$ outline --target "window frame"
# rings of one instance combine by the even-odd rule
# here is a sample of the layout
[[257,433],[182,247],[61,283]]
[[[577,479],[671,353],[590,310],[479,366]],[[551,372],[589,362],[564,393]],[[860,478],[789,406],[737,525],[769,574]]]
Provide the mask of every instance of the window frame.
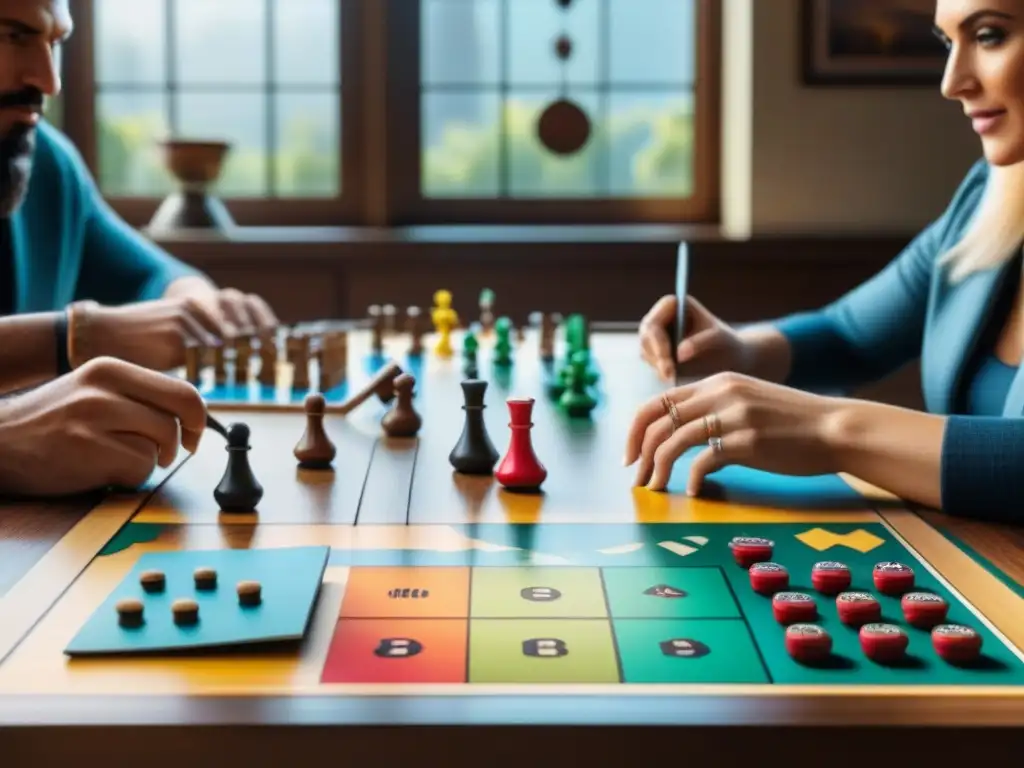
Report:
[[[721,0],[697,0],[697,75],[695,83],[694,192],[690,198],[426,198],[421,193],[420,0],[339,0],[341,10],[340,70],[341,194],[334,198],[222,198],[235,221],[242,226],[387,226],[437,224],[482,224],[711,223],[719,218],[721,26]],[[64,53],[63,130],[75,144],[94,178],[98,171],[96,115],[94,8],[97,0],[70,0],[76,30]],[[131,225],[146,226],[162,201],[158,198],[107,196],[106,201]]]

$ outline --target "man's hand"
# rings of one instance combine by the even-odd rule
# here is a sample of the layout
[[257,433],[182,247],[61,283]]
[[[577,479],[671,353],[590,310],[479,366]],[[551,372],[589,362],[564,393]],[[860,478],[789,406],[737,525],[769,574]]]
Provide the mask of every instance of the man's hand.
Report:
[[222,339],[229,339],[237,336],[260,335],[271,332],[279,325],[279,321],[266,301],[256,294],[246,293],[233,288],[219,288],[201,277],[186,277],[171,283],[163,298],[183,300],[191,313],[201,318],[208,331]]
[[97,358],[68,374],[27,393],[0,403],[0,493],[40,496],[66,495],[111,486],[136,487],[145,482],[157,466],[170,467],[182,447],[194,453],[206,424],[206,408],[196,388],[184,381],[111,358]]

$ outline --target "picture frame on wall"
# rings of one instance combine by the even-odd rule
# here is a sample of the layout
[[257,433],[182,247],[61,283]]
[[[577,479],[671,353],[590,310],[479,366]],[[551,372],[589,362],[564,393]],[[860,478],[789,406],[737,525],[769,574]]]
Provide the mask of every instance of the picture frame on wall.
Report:
[[948,52],[934,32],[935,0],[803,0],[803,82],[808,85],[859,85],[936,86],[940,84]]

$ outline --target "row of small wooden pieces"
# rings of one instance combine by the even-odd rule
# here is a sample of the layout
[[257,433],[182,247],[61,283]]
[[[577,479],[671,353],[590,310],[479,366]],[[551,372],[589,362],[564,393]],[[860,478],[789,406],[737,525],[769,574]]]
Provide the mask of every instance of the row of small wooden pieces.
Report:
[[[138,627],[144,622],[144,603],[136,598],[125,598],[117,601],[116,608],[121,626]],[[172,602],[171,611],[176,624],[195,624],[199,618],[199,604],[192,598],[178,598]],[[244,580],[237,584],[236,589],[239,605],[246,607],[258,606],[262,601],[262,587],[258,581]],[[166,576],[162,571],[149,570],[140,575],[140,583],[144,591],[151,594],[162,592],[166,589]],[[194,570],[194,585],[198,591],[214,591],[217,587],[217,573],[213,568],[204,567]]]

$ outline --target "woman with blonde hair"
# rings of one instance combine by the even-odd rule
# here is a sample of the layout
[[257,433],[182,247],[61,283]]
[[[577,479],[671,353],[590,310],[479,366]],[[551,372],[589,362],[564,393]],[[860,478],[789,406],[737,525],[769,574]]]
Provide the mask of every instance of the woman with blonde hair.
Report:
[[[1024,9],[1017,0],[936,0],[935,27],[950,50],[941,88],[944,97],[960,102],[981,140],[984,156],[968,173],[945,211],[880,273],[825,308],[745,329],[730,328],[692,297],[686,297],[686,335],[673,351],[666,330],[676,315],[676,297],[662,297],[640,323],[642,356],[667,380],[679,365],[692,385],[676,387],[642,406],[631,427],[625,461],[637,465],[637,483],[664,490],[677,458],[704,445],[690,466],[687,493],[697,493],[705,476],[730,463],[793,476],[846,472],[909,501],[959,515],[998,520],[1024,520],[1024,286],[1021,281],[1024,234]],[[853,388],[880,379],[915,359],[920,359],[926,413],[848,397]]]

